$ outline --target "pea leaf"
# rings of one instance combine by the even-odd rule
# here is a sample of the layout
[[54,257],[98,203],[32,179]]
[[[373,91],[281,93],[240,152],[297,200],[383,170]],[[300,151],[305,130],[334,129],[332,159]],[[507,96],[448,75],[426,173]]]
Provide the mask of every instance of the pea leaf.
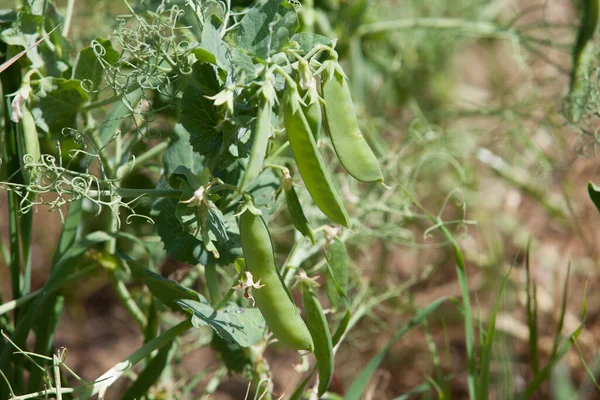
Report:
[[219,76],[224,82],[231,69],[231,61],[230,63],[231,53],[228,45],[221,37],[220,31],[211,23],[205,23],[203,27],[201,39],[201,48],[210,53],[214,58],[213,64],[217,65],[220,69]]
[[77,114],[81,105],[88,100],[88,93],[82,88],[80,80],[47,77],[40,80],[38,84],[34,87],[35,93],[33,100],[34,105],[32,110],[37,126],[46,132],[53,134],[59,134],[63,128],[75,128]]
[[[158,235],[161,237],[167,253],[170,257],[181,262],[192,264],[206,264],[208,260],[208,256],[201,241],[193,235],[189,233],[175,216],[178,199],[168,198],[160,198],[155,200],[152,206],[151,216],[155,220]],[[164,179],[160,179],[156,189],[169,189],[168,185]]]
[[300,54],[305,54],[312,50],[314,46],[319,45],[324,45],[331,46],[332,42],[328,37],[322,35],[311,33],[304,32],[300,32],[293,35],[291,41],[296,43],[300,50]]
[[197,62],[193,65],[193,70],[187,86],[183,93],[182,102],[181,123],[185,129],[189,132],[191,145],[193,150],[206,157],[214,157],[220,154],[223,138],[221,133],[217,128],[219,121],[216,108],[212,101],[204,96],[214,96],[219,90],[219,83],[214,68],[211,63]]
[[223,339],[220,336],[216,335],[212,338],[211,346],[219,355],[219,356],[229,371],[232,372],[243,373],[246,367],[251,367],[252,361],[247,350],[238,344],[229,342]]
[[255,80],[257,76],[257,66],[253,63],[252,58],[243,52],[240,48],[236,46],[232,46],[231,51],[232,63],[235,75],[237,76],[241,83],[247,83],[251,82]]
[[267,0],[260,3],[259,7],[251,9],[242,19],[237,33],[236,42],[237,45],[251,55],[260,58],[265,59],[270,55],[278,52],[289,43],[291,37],[298,27],[298,19],[294,8],[289,3],[278,0]]
[[179,310],[179,306],[175,301],[183,299],[189,299],[198,300],[203,296],[192,290],[166,278],[142,266],[139,262],[135,261],[125,254],[119,251],[119,256],[128,263],[128,265],[132,272],[133,277],[137,280],[141,280],[148,288],[153,296],[170,308],[174,310]]
[[[206,264],[212,256],[206,250],[205,238],[183,225],[177,217],[177,208],[179,200],[171,198],[161,198],[154,201],[151,212],[152,217],[156,223],[157,232],[163,242],[167,253],[172,259],[191,264]],[[217,209],[212,209],[216,216],[211,216],[210,227],[213,236],[211,240],[215,241],[214,245],[220,257],[214,261],[221,265],[226,265],[234,262],[237,258],[242,256],[242,252],[238,226],[235,218],[232,213],[223,214]],[[164,178],[157,185],[157,189],[170,189]]]
[[257,308],[243,308],[234,303],[230,303],[229,305],[222,309],[215,311],[201,295],[199,301],[183,299],[176,301],[180,308],[193,315],[192,322],[195,327],[209,326],[222,338],[231,343],[236,343],[243,347],[248,347],[252,345],[262,338],[266,325],[265,321],[260,312]]
[[348,288],[348,268],[349,258],[344,243],[338,238],[334,238],[326,253],[326,257],[328,268],[328,272],[325,287],[327,295],[332,307],[337,308],[343,307],[346,303],[346,295]]
[[187,168],[191,173],[196,174],[200,173],[205,168],[205,157],[196,152],[194,152],[189,143],[190,137],[189,133],[180,123],[174,126],[174,133],[169,146],[163,154],[163,162],[165,170],[165,175],[170,177],[178,167],[182,166]]
[[26,54],[32,64],[30,67],[40,69],[45,65],[37,47],[32,47],[38,39],[39,37],[38,28],[43,22],[43,16],[21,11],[17,16],[16,20],[7,28],[0,31],[0,40],[9,45],[18,46],[22,47],[26,49],[31,48]]
[[102,38],[98,38],[93,41],[91,45],[82,49],[79,53],[73,73],[73,78],[83,81],[89,81],[89,85],[84,85],[91,90],[96,90],[101,82],[102,76],[104,70],[103,63],[114,64],[119,58],[119,53],[114,50],[110,41]]

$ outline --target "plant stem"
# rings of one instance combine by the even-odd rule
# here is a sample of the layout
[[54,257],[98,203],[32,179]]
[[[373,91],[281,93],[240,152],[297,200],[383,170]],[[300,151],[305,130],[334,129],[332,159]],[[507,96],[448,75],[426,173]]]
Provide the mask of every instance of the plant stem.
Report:
[[182,195],[182,191],[178,190],[173,190],[165,189],[167,190],[157,189],[140,189],[122,188],[118,188],[115,190],[91,190],[86,193],[88,197],[92,197],[93,198],[98,197],[109,196],[116,193],[119,196],[125,198],[133,198],[142,196],[155,197],[178,198]]
[[154,146],[148,150],[137,157],[135,157],[133,166],[129,167],[126,165],[122,165],[118,167],[116,175],[120,177],[125,171],[130,172],[140,167],[147,161],[155,157],[165,151],[169,147],[169,142],[165,141],[158,144]]
[[62,34],[63,37],[68,37],[69,32],[73,13],[75,2],[75,0],[68,0],[66,12],[65,11],[65,16]]
[[132,317],[138,324],[143,331],[147,322],[145,316],[131,295],[129,291],[125,285],[122,280],[118,279],[118,278],[112,270],[109,274],[111,282],[115,291],[121,302],[126,309]]
[[447,18],[417,18],[415,19],[405,19],[386,21],[381,21],[363,25],[356,31],[356,35],[361,37],[383,33],[388,33],[398,31],[421,29],[438,30],[451,30],[456,31],[468,36],[495,38],[519,38],[513,30],[503,28],[494,23],[483,21],[470,21],[461,19]]
[[[44,288],[43,288],[16,299],[12,300],[0,305],[0,316],[15,309],[21,306],[36,297],[43,292]],[[61,288],[68,283],[79,279],[87,275],[96,270],[96,266],[92,266],[83,269],[74,274],[66,279],[57,289]]]
[[213,261],[209,261],[205,267],[205,276],[211,302],[212,305],[218,304],[221,300],[221,295],[219,287],[217,271],[217,264]]
[[64,388],[59,390],[55,389],[50,389],[42,391],[31,393],[24,395],[11,397],[9,400],[23,400],[34,399],[39,397],[43,397],[53,395],[57,395],[59,391],[62,394],[68,394],[72,393],[76,390],[72,388]]

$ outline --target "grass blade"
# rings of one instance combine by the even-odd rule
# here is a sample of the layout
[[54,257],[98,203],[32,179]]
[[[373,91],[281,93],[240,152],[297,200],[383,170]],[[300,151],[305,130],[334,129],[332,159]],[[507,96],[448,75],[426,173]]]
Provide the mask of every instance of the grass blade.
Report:
[[426,307],[418,312],[407,324],[403,326],[401,330],[397,332],[381,351],[375,355],[351,385],[344,399],[345,400],[359,400],[367,386],[371,377],[386,355],[392,345],[412,328],[418,325],[428,316],[438,308],[443,302],[447,300],[447,297],[443,297],[436,300]]
[[502,296],[512,270],[512,265],[505,276],[497,296],[493,311],[489,321],[481,356],[480,367],[480,374],[478,382],[479,386],[479,392],[478,399],[484,400],[489,398],[489,393],[490,373],[491,363],[492,347],[496,330],[495,328],[496,324],[496,317],[499,310]]
[[538,374],[539,370],[539,357],[537,349],[538,349],[537,318],[537,291],[535,282],[531,279],[530,256],[530,249],[531,241],[529,240],[527,244],[525,261],[526,279],[526,303],[527,319],[529,331],[529,337],[528,341],[529,351],[529,355],[532,371],[534,376]]
[[157,354],[140,373],[137,378],[121,398],[123,400],[131,400],[140,399],[148,392],[151,387],[159,378],[166,366],[168,366],[174,355],[174,351],[176,348],[174,339],[170,341],[170,342],[159,350]]

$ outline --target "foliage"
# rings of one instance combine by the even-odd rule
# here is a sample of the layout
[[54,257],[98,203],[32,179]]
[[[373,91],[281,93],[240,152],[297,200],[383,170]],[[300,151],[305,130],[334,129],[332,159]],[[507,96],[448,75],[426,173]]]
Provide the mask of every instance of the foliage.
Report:
[[[460,0],[455,2],[413,1],[394,8],[377,1],[193,0],[126,0],[108,32],[81,43],[72,38],[74,0],[69,0],[64,16],[51,0],[21,0],[13,10],[0,11],[0,47],[3,129],[0,139],[0,188],[7,194],[10,243],[0,243],[1,256],[10,271],[13,299],[0,305],[0,398],[102,398],[118,379],[131,379],[123,398],[195,398],[213,393],[226,374],[241,374],[249,387],[245,398],[289,396],[274,386],[268,348],[286,352],[285,345],[303,350],[297,370],[307,373],[291,398],[361,398],[396,342],[417,327],[426,331],[434,366],[425,382],[404,394],[432,393],[447,399],[450,382],[460,381],[471,399],[490,397],[507,373],[492,370],[501,336],[497,330],[502,298],[510,291],[510,270],[490,275],[491,280],[504,276],[491,312],[482,319],[471,292],[467,263],[458,238],[474,222],[466,216],[477,167],[467,161],[472,154],[499,176],[538,200],[551,215],[568,222],[568,212],[546,198],[543,187],[520,177],[511,166],[463,131],[457,121],[469,113],[520,126],[536,102],[493,110],[454,109],[452,79],[445,79],[456,51],[478,41],[509,42],[517,61],[548,48],[560,46],[530,34],[531,27],[519,22],[529,11],[507,18],[492,1]],[[138,329],[145,343],[91,383],[82,379],[66,365],[66,352],[55,348],[54,339],[70,282],[85,282],[94,273],[107,281]],[[458,299],[442,297],[418,308],[400,298],[410,286],[426,282],[427,272],[382,290],[354,267],[378,243],[383,249],[379,268],[385,270],[389,245],[400,244],[417,248],[448,248],[458,285]],[[539,355],[536,286],[530,280],[529,250],[527,246],[527,322],[532,373],[525,387],[503,389],[508,396],[527,398],[548,381],[567,352],[578,342],[586,315],[585,293],[579,326],[563,338],[567,284],[552,348],[543,367]],[[573,124],[595,117],[598,99],[593,38],[596,20],[587,16],[585,58],[580,38],[575,47],[574,70],[565,112]],[[362,328],[361,320],[373,321],[392,337],[343,391],[336,388],[335,358]],[[42,207],[60,213],[63,226],[46,284],[38,291],[31,290],[33,213]],[[462,322],[465,369],[442,371],[435,343],[430,339],[429,322],[449,316]],[[168,389],[160,381],[178,375],[177,362],[187,350],[206,346],[217,353],[222,364],[203,386],[193,381]],[[375,310],[389,304],[406,319],[399,330],[382,322]],[[184,279],[167,279],[165,266],[195,266]],[[313,343],[296,346],[286,334],[298,334],[305,322]],[[243,216],[264,223],[258,231],[240,227]],[[408,126],[399,149],[398,130],[394,123]],[[590,182],[589,195],[598,206],[598,188]],[[452,171],[436,176],[439,165]]]

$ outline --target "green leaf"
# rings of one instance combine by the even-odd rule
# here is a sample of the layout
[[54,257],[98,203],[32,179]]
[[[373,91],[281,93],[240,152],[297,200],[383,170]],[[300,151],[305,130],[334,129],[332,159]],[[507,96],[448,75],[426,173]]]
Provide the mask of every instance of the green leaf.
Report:
[[590,198],[596,207],[598,211],[599,213],[600,211],[600,187],[596,186],[594,183],[590,182],[588,184],[588,193]]
[[194,174],[198,174],[205,168],[205,157],[196,152],[194,152],[189,143],[190,136],[188,132],[180,123],[174,126],[174,133],[169,146],[163,154],[163,162],[165,170],[165,176],[170,177],[179,166],[185,167]]
[[246,349],[238,344],[229,342],[223,339],[219,335],[214,335],[210,346],[218,353],[220,358],[227,368],[229,372],[243,373],[245,368],[252,366],[252,361]]
[[214,96],[219,90],[220,85],[216,75],[214,67],[208,63],[198,62],[194,64],[192,74],[187,86],[183,93],[182,104],[181,123],[185,129],[189,132],[191,145],[193,150],[206,157],[214,157],[220,154],[223,141],[223,135],[217,128],[219,121],[216,108],[212,101],[204,96]]
[[219,76],[224,82],[231,69],[230,57],[231,57],[229,46],[221,37],[220,31],[215,28],[213,24],[209,23],[205,23],[202,30],[201,45],[202,49],[197,50],[205,50],[213,56],[214,60],[213,64],[217,65],[220,69]]
[[237,80],[241,83],[248,83],[254,81],[257,77],[257,69],[263,66],[258,66],[253,63],[252,58],[243,52],[240,48],[236,46],[232,46],[231,53],[232,60],[232,64]]
[[[155,220],[157,231],[163,242],[167,253],[170,257],[176,260],[194,265],[199,263],[206,264],[208,260],[208,256],[205,250],[202,242],[193,235],[187,232],[175,215],[178,200],[171,198],[160,198],[155,200],[152,206],[151,216]],[[169,186],[164,179],[159,181],[156,189],[169,189]]]
[[252,8],[242,19],[237,34],[236,43],[239,47],[251,55],[260,58],[265,59],[270,55],[278,52],[288,44],[292,35],[298,28],[298,19],[294,8],[289,3],[278,0],[267,0],[260,3],[260,8]]
[[330,385],[334,371],[334,359],[332,339],[323,310],[319,301],[314,292],[308,284],[303,284],[303,302],[306,315],[307,325],[315,346],[314,353],[316,358],[319,375],[318,396],[323,395]]
[[418,325],[441,305],[447,298],[443,297],[436,300],[426,307],[421,310],[405,325],[394,336],[379,353],[375,355],[351,385],[343,400],[359,400],[367,386],[372,375],[383,360],[394,343],[412,328]]
[[182,165],[178,165],[172,173],[168,177],[169,184],[173,189],[180,190],[187,190],[193,192],[190,194],[184,194],[181,200],[186,200],[190,198],[194,191],[207,184],[210,178],[210,174],[207,169],[203,169],[196,173],[192,172],[187,166]]
[[200,301],[188,300],[178,300],[177,303],[182,309],[193,315],[192,322],[196,327],[207,326],[211,327],[219,336],[229,342],[234,342],[243,347],[248,347],[252,345],[262,338],[266,325],[265,321],[260,312],[257,308],[246,309],[232,303],[222,309],[215,311],[210,305],[207,300],[201,297]]
[[32,112],[36,121],[36,125],[46,132],[53,134],[60,134],[63,128],[76,128],[76,120],[77,114],[81,105],[88,100],[88,93],[83,89],[79,80],[47,77],[40,80],[37,86],[33,100],[34,106]]
[[[156,223],[157,231],[163,242],[168,255],[175,260],[191,264],[206,264],[209,260],[209,255],[206,251],[204,242],[186,229],[176,217],[176,211],[179,199],[167,198],[159,198],[153,204],[151,214]],[[241,244],[236,219],[231,213],[219,217],[224,226],[228,238],[224,241],[214,243],[219,254],[218,264],[223,265],[233,263],[235,259],[242,256]],[[164,190],[169,188],[163,178],[156,187]]]
[[298,17],[294,7],[286,1],[287,2],[282,2],[278,10],[279,16],[275,22],[273,28],[273,34],[271,44],[271,54],[277,53],[289,46],[291,38],[298,29],[299,25]]
[[79,53],[73,73],[73,78],[84,82],[84,86],[90,90],[96,90],[101,82],[105,64],[113,65],[119,58],[119,53],[114,50],[110,41],[102,38],[98,38],[93,41],[91,45],[82,49]]
[[132,272],[133,277],[137,280],[141,280],[148,288],[153,296],[169,307],[174,310],[180,309],[176,301],[184,299],[191,299],[196,300],[202,297],[200,294],[192,290],[166,278],[142,266],[140,263],[133,260],[124,253],[119,253],[119,256],[127,262]]
[[[44,20],[43,16],[25,12],[21,12],[17,14],[17,19],[12,23],[10,27],[0,31],[0,40],[9,45],[18,46],[25,48],[29,48],[35,44],[39,37],[38,28],[42,25]],[[44,66],[44,62],[39,52],[39,46],[35,46],[25,54],[33,64],[30,67],[40,69]]]
[[334,238],[326,252],[326,257],[328,268],[328,272],[325,287],[327,295],[332,307],[336,308],[344,307],[347,301],[346,295],[348,288],[349,273],[348,271],[349,257],[344,243],[338,238]]
[[301,32],[302,33],[297,33],[292,36],[291,41],[296,42],[300,50],[300,55],[305,54],[312,50],[316,45],[322,45],[331,46],[332,44],[331,39],[325,36],[313,33]]

